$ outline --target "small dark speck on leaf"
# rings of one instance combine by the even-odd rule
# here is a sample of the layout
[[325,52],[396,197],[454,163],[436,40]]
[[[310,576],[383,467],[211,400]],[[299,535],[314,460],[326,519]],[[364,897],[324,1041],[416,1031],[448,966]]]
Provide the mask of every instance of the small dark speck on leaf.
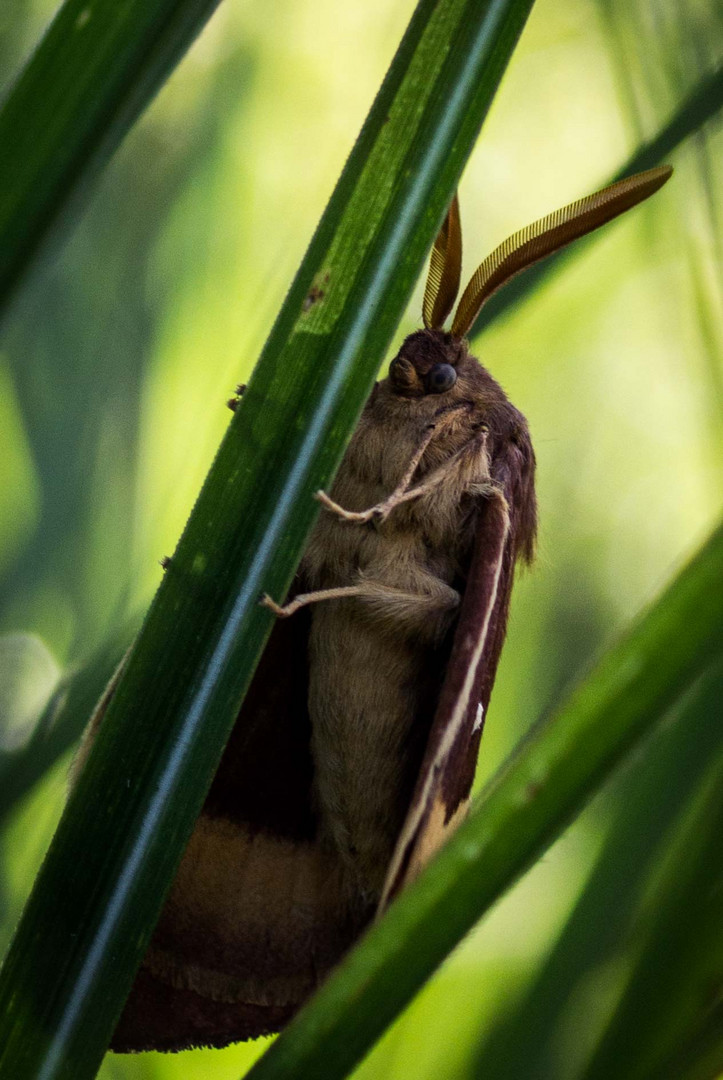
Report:
[[309,310],[325,296],[325,292],[317,286],[313,285],[303,302],[302,309],[305,313]]

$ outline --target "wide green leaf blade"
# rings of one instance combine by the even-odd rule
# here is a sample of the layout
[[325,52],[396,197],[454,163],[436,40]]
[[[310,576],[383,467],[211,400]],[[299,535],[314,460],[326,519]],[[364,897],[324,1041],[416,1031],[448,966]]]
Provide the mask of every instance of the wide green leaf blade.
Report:
[[718,587],[723,569],[723,524],[637,625],[598,664],[551,719],[536,726],[474,804],[469,817],[420,877],[390,908],[248,1074],[254,1080],[335,1080],[344,1077],[474,923],[537,857],[587,801],[605,777],[719,653],[723,642],[723,591]]
[[[14,1078],[90,1077],[98,1066],[273,620],[258,602],[261,592],[284,596],[316,511],[312,492],[327,484],[382,358],[530,9],[532,0],[422,0],[375,102],[265,348],[135,646],[88,765],[73,792],[4,967],[0,984],[0,1075]],[[303,303],[315,281],[325,294],[315,303]]]

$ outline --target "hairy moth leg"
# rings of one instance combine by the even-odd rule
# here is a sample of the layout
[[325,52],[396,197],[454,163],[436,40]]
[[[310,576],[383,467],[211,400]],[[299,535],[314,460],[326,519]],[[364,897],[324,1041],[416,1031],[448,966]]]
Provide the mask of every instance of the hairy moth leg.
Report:
[[[487,439],[486,429],[464,446],[444,463],[436,468],[419,484],[410,488],[407,476],[410,480],[423,454],[435,432],[433,429],[414,456],[414,467],[407,470],[402,482],[398,486],[385,500],[366,510],[357,512],[345,510],[323,492],[317,492],[315,496],[327,510],[335,514],[343,520],[359,524],[364,524],[372,520],[384,521],[395,508],[405,503],[424,496],[444,482],[460,463],[472,453],[485,446]],[[496,491],[495,485],[478,482],[474,484],[474,493],[493,495]]]
[[369,609],[392,631],[400,626],[430,630],[430,621],[438,617],[443,618],[457,608],[460,602],[460,592],[429,573],[423,583],[423,591],[415,592],[395,588],[371,579],[366,579],[353,586],[341,587],[301,594],[285,605],[278,605],[266,594],[260,602],[280,618],[287,618],[303,607],[323,601],[356,597],[366,603]]
[[292,615],[301,608],[320,601],[350,597],[362,595],[364,591],[364,585],[347,586],[316,591],[299,595],[285,605],[279,605],[267,594],[263,594],[259,604],[268,608],[279,618],[285,618]]
[[468,403],[462,403],[445,410],[429,425],[403,476],[394,491],[381,502],[363,511],[348,511],[333,500],[323,491],[316,492],[315,497],[326,509],[346,521],[363,524],[373,519],[385,520],[395,507],[424,493],[441,481],[441,477],[428,487],[418,486],[410,490],[414,475],[430,443],[460,414],[468,410]]

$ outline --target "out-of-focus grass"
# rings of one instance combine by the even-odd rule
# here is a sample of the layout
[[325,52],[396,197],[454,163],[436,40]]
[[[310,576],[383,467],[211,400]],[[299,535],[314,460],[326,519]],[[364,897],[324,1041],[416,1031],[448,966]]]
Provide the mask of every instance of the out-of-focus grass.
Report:
[[[61,663],[74,660],[146,603],[160,573],[156,560],[172,549],[227,420],[222,401],[248,373],[413,5],[408,2],[336,5],[324,0],[280,0],[271,7],[246,3],[226,4],[113,162],[74,237],[17,302],[0,344],[3,431],[14,451],[1,462],[2,628],[38,632]],[[665,215],[656,206],[654,234],[646,207],[618,226],[514,318],[492,328],[477,342],[478,352],[531,421],[539,462],[542,531],[540,559],[516,589],[511,627],[483,748],[480,779],[489,775],[520,735],[599,646],[611,637],[714,521],[720,508],[720,344],[723,322],[718,301],[721,132],[719,123],[676,155]],[[460,190],[468,267],[516,228],[593,187],[666,117],[710,59],[688,47],[691,33],[719,56],[722,32],[714,3],[698,3],[693,20],[670,0],[616,6],[621,38],[611,38],[595,4],[540,0]],[[625,806],[624,786],[612,786],[456,954],[358,1072],[369,1080],[460,1075],[499,1013],[525,994]],[[13,925],[63,801],[62,767],[32,794],[3,836],[4,941]],[[107,1059],[102,1076],[156,1079],[237,1076],[258,1050],[241,1047],[214,1054]],[[6,71],[28,46],[51,5],[11,1],[0,15]],[[621,64],[629,74],[637,123],[617,81]],[[418,293],[398,337],[419,324]],[[567,1016],[585,1004],[581,987],[572,987]]]

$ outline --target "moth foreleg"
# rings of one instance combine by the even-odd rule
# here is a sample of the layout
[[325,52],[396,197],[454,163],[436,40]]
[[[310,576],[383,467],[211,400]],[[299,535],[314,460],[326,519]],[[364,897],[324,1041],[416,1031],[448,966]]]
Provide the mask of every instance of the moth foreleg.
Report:
[[357,523],[365,523],[375,518],[383,521],[395,506],[402,500],[410,485],[417,468],[427,448],[435,435],[437,428],[437,424],[430,424],[419,446],[410,460],[408,467],[399,483],[390,496],[378,504],[363,511],[357,512],[346,510],[334,501],[323,491],[317,491],[314,496],[324,507],[344,520]]
[[[348,511],[333,500],[322,490],[316,492],[315,497],[326,509],[346,521],[363,524],[374,519],[384,521],[395,507],[424,493],[429,487],[409,489],[416,471],[430,443],[443,430],[457,419],[459,413],[467,411],[467,404],[463,403],[449,409],[437,416],[435,420],[429,424],[401,479],[392,493],[379,503],[362,511]],[[444,477],[440,477],[430,486],[436,486]]]
[[[425,496],[447,480],[456,470],[462,460],[469,455],[470,445],[464,447],[443,464],[439,466],[421,482],[413,487],[403,490],[401,485],[389,496],[380,503],[364,511],[358,512],[347,511],[332,500],[323,492],[317,492],[315,496],[325,508],[345,520],[356,523],[365,523],[373,519],[384,521],[395,508],[405,503]],[[497,492],[496,486],[491,481],[477,481],[471,484],[464,484],[464,493],[491,496],[496,496]]]

